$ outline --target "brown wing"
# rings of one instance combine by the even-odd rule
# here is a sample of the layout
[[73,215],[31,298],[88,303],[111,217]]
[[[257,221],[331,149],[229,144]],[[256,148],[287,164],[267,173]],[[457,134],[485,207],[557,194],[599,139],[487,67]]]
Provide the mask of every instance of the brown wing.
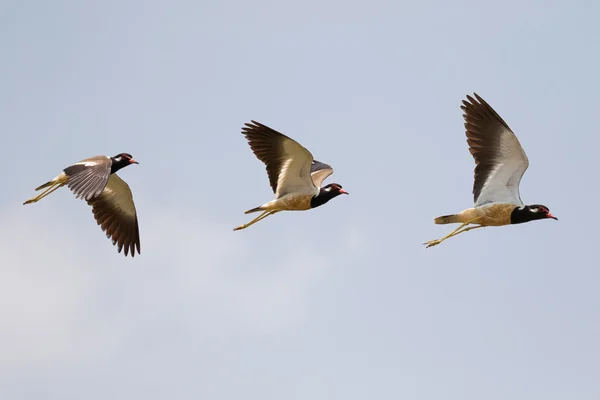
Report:
[[93,213],[96,220],[108,237],[112,239],[113,245],[118,245],[118,253],[124,248],[124,253],[126,257],[130,252],[134,258],[136,248],[139,255],[140,253],[140,242],[137,215],[131,191],[127,183],[115,174],[111,174],[105,188],[100,195],[87,201],[92,208]]
[[488,103],[475,93],[476,100],[467,95],[468,102],[464,100],[461,108],[464,112],[466,133],[469,149],[475,160],[476,165],[473,190],[475,207],[490,203],[507,203],[519,205],[523,204],[520,198],[519,187],[521,179],[529,164],[528,159],[516,136],[504,121],[492,108]]
[[88,200],[101,194],[107,183],[111,170],[112,161],[108,156],[96,156],[81,161],[64,169],[65,174],[68,176],[67,185],[77,198]]
[[252,121],[252,124],[246,123],[241,132],[247,139],[252,150],[259,160],[265,163],[271,186],[277,198],[289,193],[296,193],[317,194],[318,190],[315,186],[311,177],[311,167],[313,156],[309,151],[294,140],[258,122]]

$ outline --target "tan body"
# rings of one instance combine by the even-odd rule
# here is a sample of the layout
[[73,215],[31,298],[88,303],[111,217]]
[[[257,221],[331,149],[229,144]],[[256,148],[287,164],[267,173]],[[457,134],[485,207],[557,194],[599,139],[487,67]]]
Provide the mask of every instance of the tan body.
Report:
[[294,193],[290,194],[287,194],[277,199],[271,201],[253,209],[246,211],[245,214],[255,213],[253,212],[263,211],[259,216],[252,221],[234,228],[234,231],[244,229],[253,224],[269,216],[281,211],[302,211],[311,209],[310,208],[311,199],[315,196],[312,194],[301,194]]
[[309,195],[300,194],[302,195],[294,194],[287,194],[282,197],[278,199],[273,200],[261,206],[246,213],[253,212],[261,210],[278,211],[302,211],[310,209],[311,199],[315,196],[311,194]]
[[462,223],[470,224],[471,223],[483,226],[502,226],[511,224],[510,216],[517,205],[513,204],[491,204],[483,206],[467,209],[457,214],[449,216],[439,217],[435,219],[435,224]]
[[[445,240],[458,234],[474,229],[490,226],[502,226],[511,224],[511,215],[514,209],[518,207],[516,204],[488,204],[483,206],[467,209],[457,214],[439,217],[434,220],[436,224],[462,223],[459,227],[443,238],[426,242],[427,247],[431,247],[439,244]],[[465,227],[470,224],[477,224],[477,226],[469,227]]]

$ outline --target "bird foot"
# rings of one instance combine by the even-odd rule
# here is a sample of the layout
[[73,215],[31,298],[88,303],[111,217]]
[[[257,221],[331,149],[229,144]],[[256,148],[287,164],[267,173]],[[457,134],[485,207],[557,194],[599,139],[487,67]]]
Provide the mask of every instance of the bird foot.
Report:
[[441,243],[443,241],[439,240],[431,240],[426,242],[422,244],[427,246],[425,247],[427,248],[432,247],[437,245]]

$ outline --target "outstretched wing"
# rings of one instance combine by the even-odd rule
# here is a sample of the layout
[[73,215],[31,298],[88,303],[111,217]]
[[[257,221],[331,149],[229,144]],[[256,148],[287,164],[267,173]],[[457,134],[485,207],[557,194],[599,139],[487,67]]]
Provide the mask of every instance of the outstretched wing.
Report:
[[333,168],[329,165],[318,161],[314,159],[311,166],[311,174],[312,180],[314,184],[317,188],[320,188],[325,179],[330,176],[334,172]]
[[490,203],[506,203],[518,205],[523,205],[520,197],[519,186],[521,179],[529,164],[528,159],[516,136],[500,116],[479,95],[475,94],[475,100],[469,95],[461,107],[464,112],[466,133],[469,149],[475,160],[476,165],[473,190],[475,206],[480,206]]
[[64,173],[68,176],[67,185],[71,191],[75,194],[76,198],[81,199],[88,200],[101,194],[107,184],[111,169],[112,162],[110,158],[106,156],[96,156],[81,161],[64,169]]
[[242,131],[256,157],[265,164],[271,186],[277,198],[289,193],[296,193],[317,194],[318,190],[311,177],[311,165],[313,158],[309,151],[294,140],[256,121],[246,123]]
[[88,200],[88,204],[92,207],[93,214],[98,224],[108,237],[112,239],[113,245],[118,245],[118,253],[124,248],[124,253],[126,257],[130,252],[134,258],[136,248],[139,255],[140,253],[140,241],[137,215],[131,191],[127,183],[115,174],[111,174],[105,187],[102,193],[98,196]]

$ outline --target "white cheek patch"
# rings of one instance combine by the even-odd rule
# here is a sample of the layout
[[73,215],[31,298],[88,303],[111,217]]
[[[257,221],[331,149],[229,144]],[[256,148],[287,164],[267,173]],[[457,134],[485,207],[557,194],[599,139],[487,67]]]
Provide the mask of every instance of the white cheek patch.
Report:
[[532,212],[536,213],[540,210],[538,208],[532,208],[530,209],[531,211]]

